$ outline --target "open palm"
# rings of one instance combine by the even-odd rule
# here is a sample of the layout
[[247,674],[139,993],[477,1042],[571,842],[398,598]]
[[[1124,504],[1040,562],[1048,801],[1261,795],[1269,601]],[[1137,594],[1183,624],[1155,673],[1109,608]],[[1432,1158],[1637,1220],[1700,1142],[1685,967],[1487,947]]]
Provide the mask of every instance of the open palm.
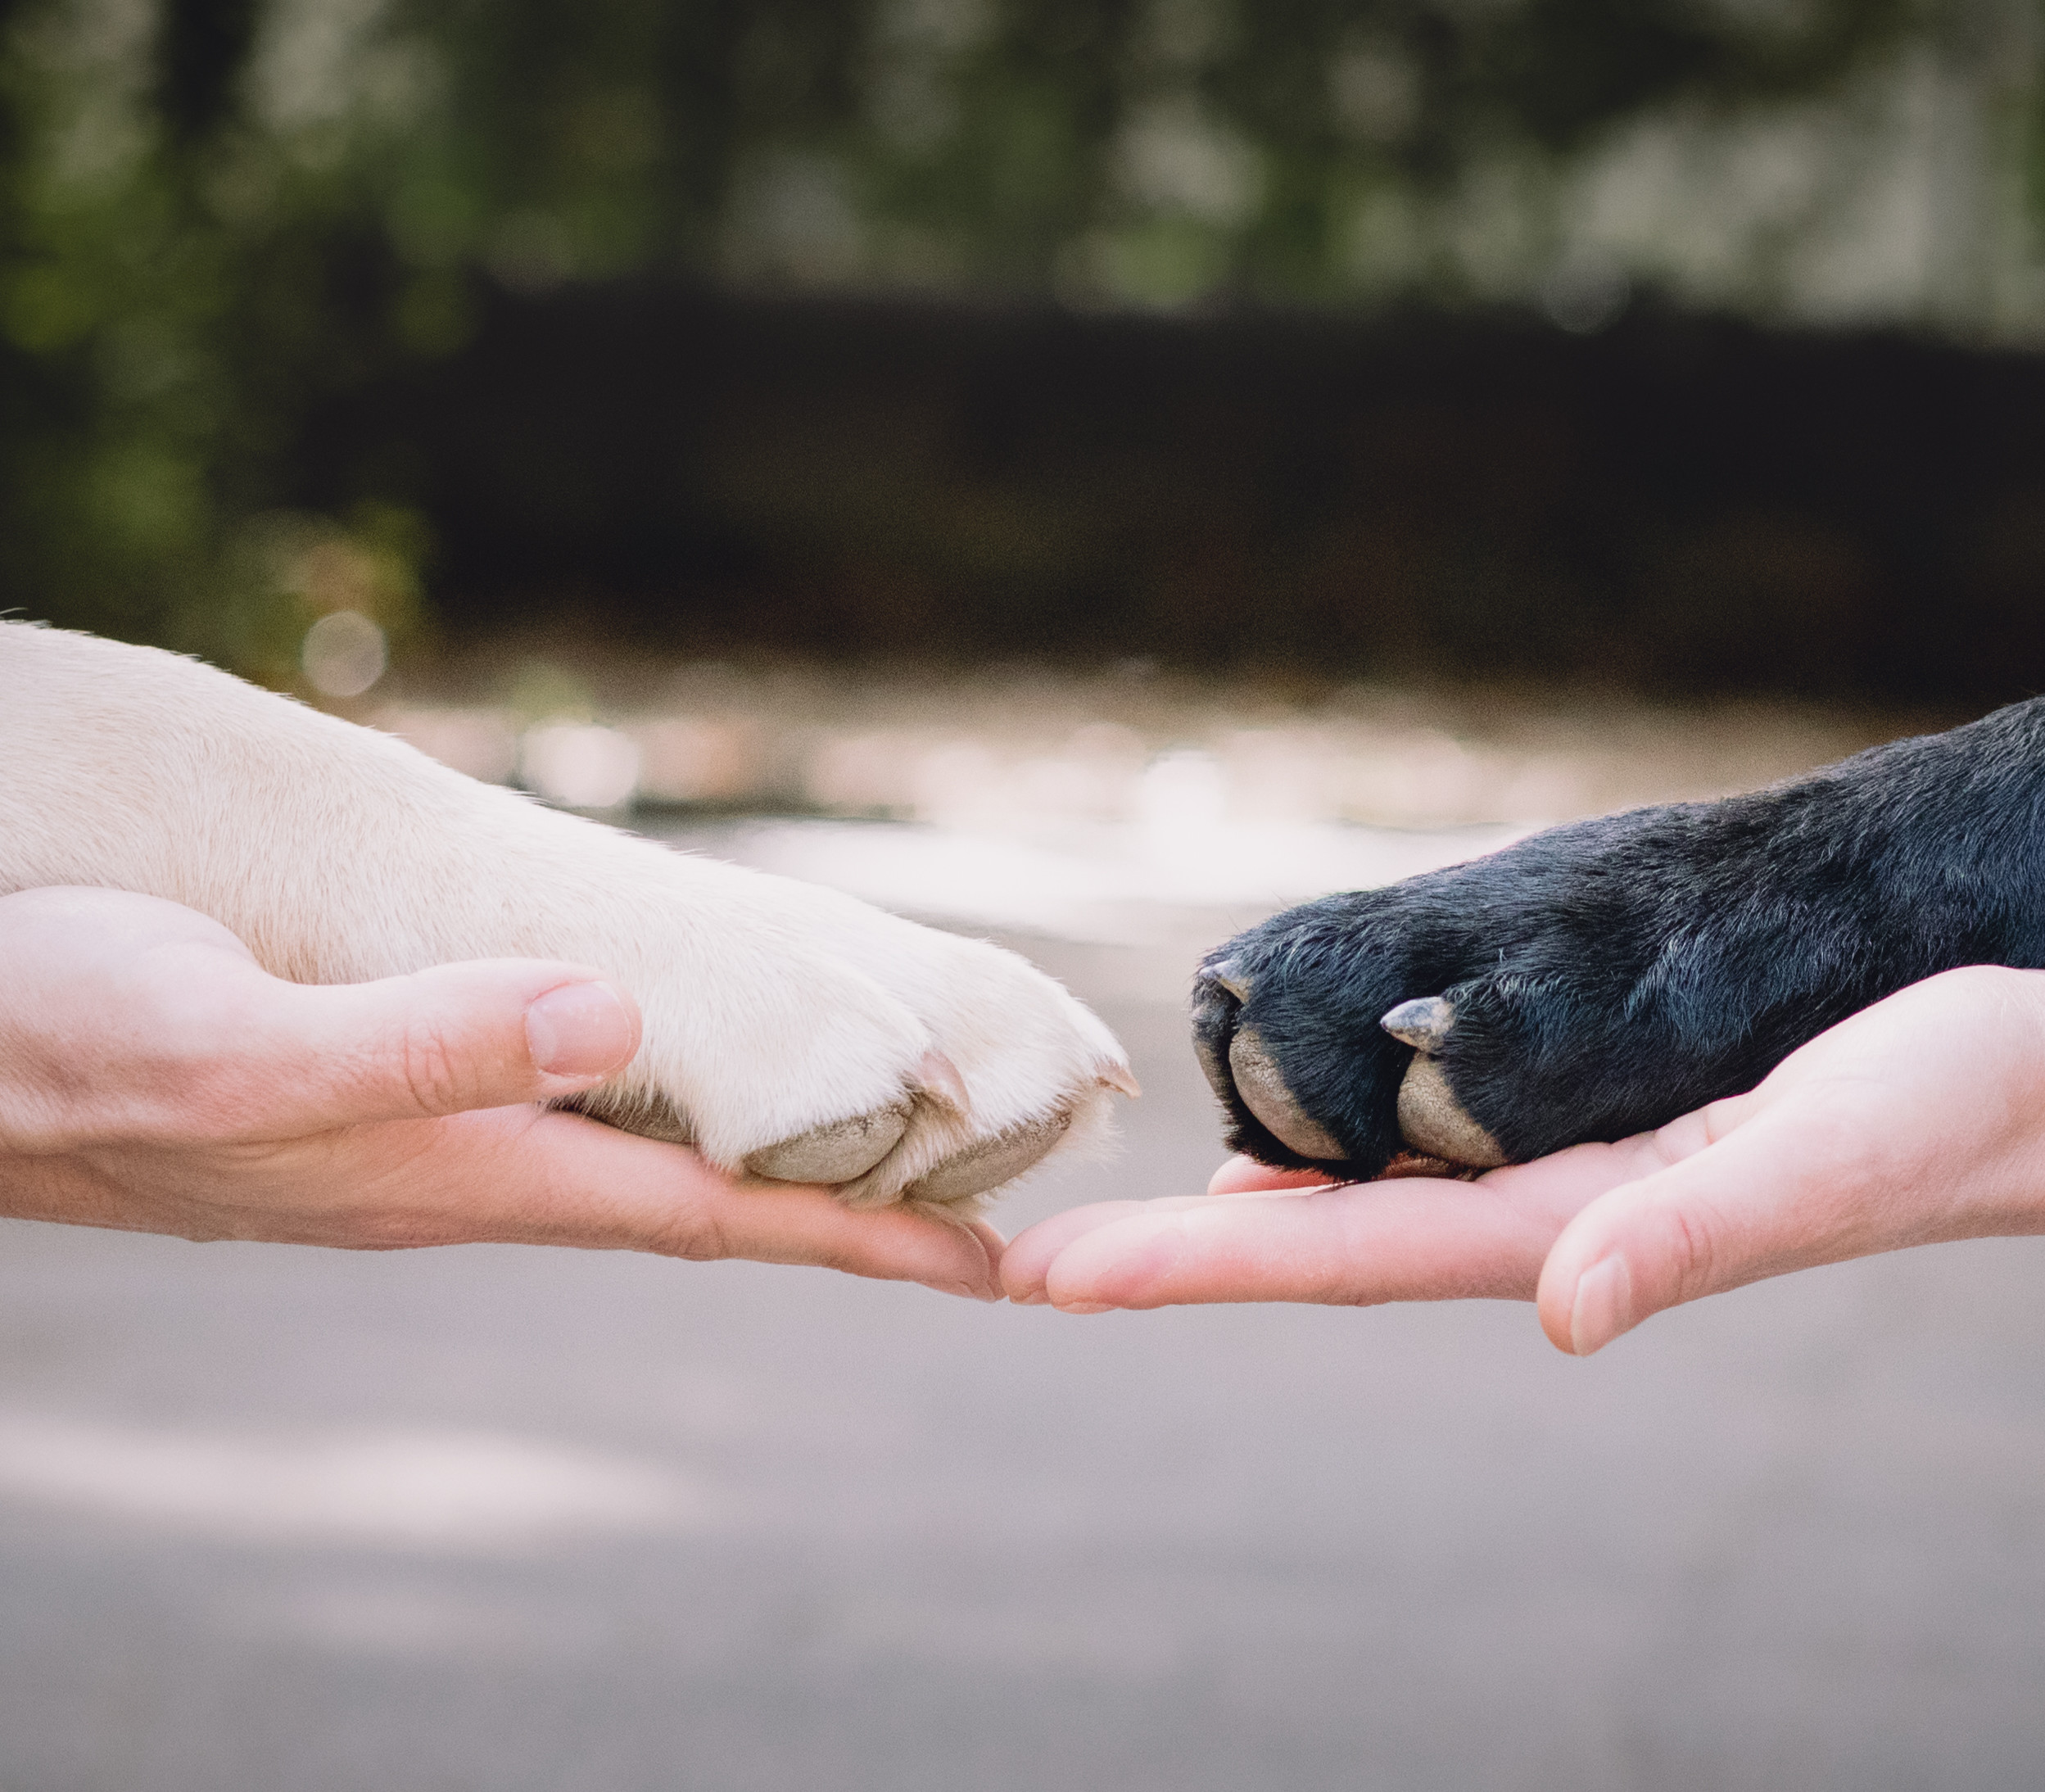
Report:
[[1336,1187],[1236,1159],[1221,1169],[1206,1195],[1080,1207],[1039,1224],[1013,1242],[1002,1266],[1010,1297],[1077,1313],[1211,1301],[1287,1301],[1355,1305],[1477,1297],[1537,1300],[1545,1331],[1560,1348],[1586,1355],[1663,1308],[1794,1269],[1943,1239],[2045,1232],[2045,973],[1980,966],[1943,973],[1857,1014],[1788,1057],[1758,1088],[1617,1143],[1585,1145],[1467,1182],[1410,1179]]

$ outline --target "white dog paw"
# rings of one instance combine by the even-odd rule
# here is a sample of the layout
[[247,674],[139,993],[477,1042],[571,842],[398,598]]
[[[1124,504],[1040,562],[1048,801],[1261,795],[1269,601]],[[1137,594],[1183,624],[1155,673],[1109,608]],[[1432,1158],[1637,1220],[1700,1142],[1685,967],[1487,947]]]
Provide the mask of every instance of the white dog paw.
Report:
[[631,991],[645,1017],[641,1051],[625,1071],[573,1104],[614,1125],[694,1147],[732,1172],[776,1181],[826,1183],[862,1207],[911,1201],[963,1211],[1098,1119],[1111,1088],[1135,1093],[1121,1049],[1099,1021],[1060,986],[1011,953],[912,925],[839,894],[670,851],[460,776],[397,741],[311,711],[186,659],[86,637],[0,622],[0,751],[11,777],[0,789],[0,890],[76,882],[159,895],[206,912],[239,935],[273,973],[303,982],[356,982],[464,959],[516,955],[585,962]]
[[857,1207],[912,1201],[967,1211],[1064,1143],[1096,1131],[1114,1091],[1138,1092],[1122,1050],[1103,1025],[1064,989],[1011,952],[907,923],[830,890],[670,853],[657,874],[641,842],[618,842],[636,858],[635,872],[672,884],[672,897],[655,905],[643,889],[593,936],[586,924],[548,949],[620,971],[646,1016],[643,1049],[625,1074],[568,1104],[628,1129],[691,1143],[719,1165],[762,1180],[829,1184]]

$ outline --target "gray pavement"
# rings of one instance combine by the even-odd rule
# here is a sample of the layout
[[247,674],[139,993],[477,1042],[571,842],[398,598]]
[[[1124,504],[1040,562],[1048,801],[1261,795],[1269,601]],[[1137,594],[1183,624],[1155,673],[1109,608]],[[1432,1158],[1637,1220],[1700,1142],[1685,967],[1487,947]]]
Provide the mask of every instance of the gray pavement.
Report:
[[[667,1789],[2004,1789],[2045,1783],[2045,1240],[1954,1247],[1798,1277],[1666,1317],[1589,1364],[1563,1360],[1516,1305],[1383,1310],[1221,1309],[1079,1319],[800,1272],[492,1248],[374,1256],[156,1240],[0,1225],[0,1792],[667,1792]],[[1213,1125],[1175,1007],[1183,953],[1024,942],[1123,1031],[1146,1087],[1116,1162],[1067,1168],[1007,1205],[1011,1226],[1081,1198],[1196,1190],[1216,1159]]]

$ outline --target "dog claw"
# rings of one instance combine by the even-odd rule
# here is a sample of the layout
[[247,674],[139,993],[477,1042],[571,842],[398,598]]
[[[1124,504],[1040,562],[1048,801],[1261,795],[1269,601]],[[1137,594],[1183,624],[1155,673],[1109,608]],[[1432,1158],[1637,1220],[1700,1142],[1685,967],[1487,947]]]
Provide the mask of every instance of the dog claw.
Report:
[[1249,1111],[1281,1143],[1301,1156],[1314,1160],[1341,1161],[1346,1155],[1341,1145],[1321,1125],[1307,1115],[1287,1087],[1277,1065],[1254,1028],[1238,1028],[1229,1048],[1228,1061],[1236,1093]]
[[1423,1051],[1414,1057],[1401,1083],[1397,1098],[1397,1117],[1403,1138],[1417,1150],[1455,1164],[1482,1168],[1499,1167],[1509,1160],[1491,1134],[1468,1115],[1450,1088],[1439,1060]]
[[1249,980],[1241,969],[1239,961],[1229,957],[1203,967],[1198,975],[1202,980],[1220,986],[1241,1003],[1247,1003],[1251,998],[1251,986]]
[[1454,1024],[1455,1011],[1452,1004],[1439,996],[1418,998],[1402,1002],[1382,1016],[1379,1025],[1392,1037],[1427,1054],[1439,1053]]
[[918,1066],[919,1085],[922,1092],[957,1118],[966,1118],[970,1112],[970,1097],[961,1074],[950,1058],[942,1052],[934,1050],[925,1054]]
[[1451,1090],[1437,1057],[1455,1022],[1455,1006],[1438,995],[1403,1002],[1382,1016],[1379,1024],[1386,1033],[1416,1050],[1402,1081],[1397,1099],[1397,1117],[1403,1138],[1418,1151],[1455,1165],[1491,1169],[1506,1163],[1506,1156],[1491,1134],[1468,1114]]
[[1139,1084],[1127,1066],[1111,1063],[1097,1067],[1099,1084],[1114,1090],[1132,1099],[1140,1098],[1142,1092]]
[[868,1113],[827,1124],[753,1152],[743,1161],[751,1174],[775,1181],[830,1186],[851,1182],[873,1168],[899,1143],[908,1125],[914,1104],[906,1099]]

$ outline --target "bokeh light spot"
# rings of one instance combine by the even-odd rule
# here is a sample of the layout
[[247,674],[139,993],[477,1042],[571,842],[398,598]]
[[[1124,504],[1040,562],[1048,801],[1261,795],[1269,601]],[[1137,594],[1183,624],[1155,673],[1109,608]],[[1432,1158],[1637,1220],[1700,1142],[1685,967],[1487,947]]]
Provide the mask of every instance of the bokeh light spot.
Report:
[[339,610],[319,618],[307,631],[301,649],[301,664],[307,680],[323,695],[343,699],[365,693],[380,680],[387,667],[387,651],[384,632],[374,621],[355,610]]

